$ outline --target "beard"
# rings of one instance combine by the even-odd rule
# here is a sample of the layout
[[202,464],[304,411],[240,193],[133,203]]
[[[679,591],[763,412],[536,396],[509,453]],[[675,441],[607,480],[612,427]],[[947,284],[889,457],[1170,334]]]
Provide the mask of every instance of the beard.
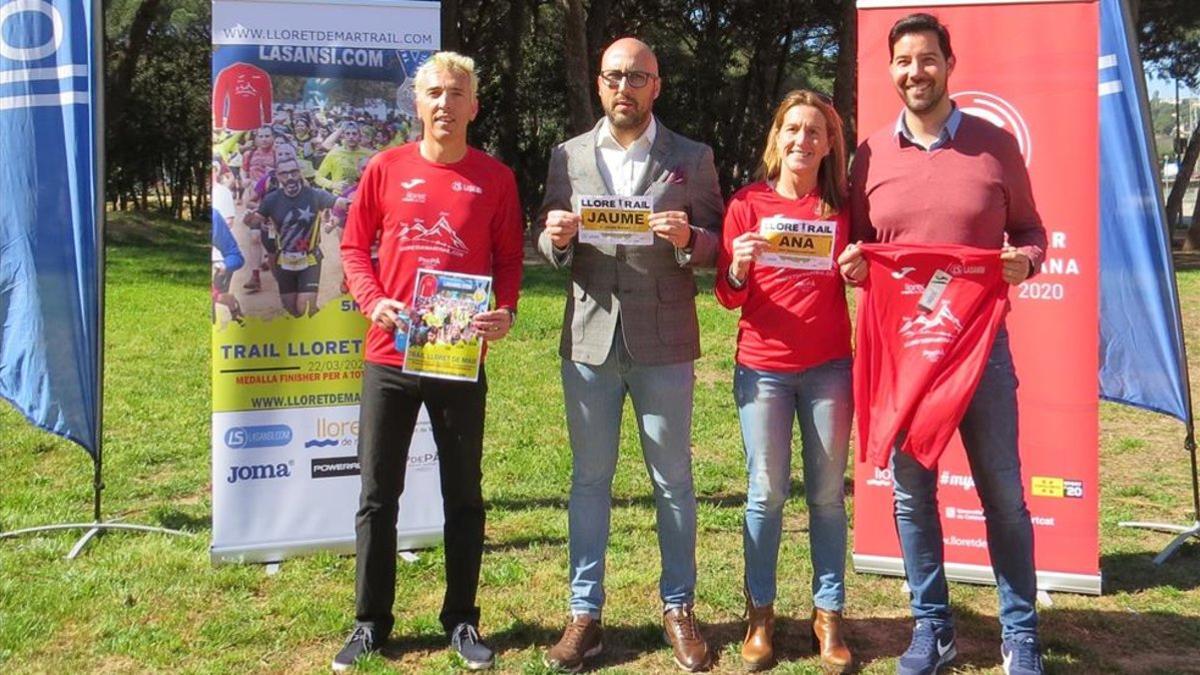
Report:
[[614,128],[621,129],[637,129],[647,120],[647,112],[639,108],[634,103],[632,110],[624,111],[616,111],[615,104],[605,111],[610,123]]
[[929,96],[925,98],[919,98],[905,89],[903,93],[904,102],[907,108],[914,113],[919,114],[927,112],[937,107],[946,97],[946,85],[935,83],[931,83]]
[[300,192],[302,187],[302,183],[299,179],[295,181],[285,181],[281,186],[285,195],[289,197],[296,197]]

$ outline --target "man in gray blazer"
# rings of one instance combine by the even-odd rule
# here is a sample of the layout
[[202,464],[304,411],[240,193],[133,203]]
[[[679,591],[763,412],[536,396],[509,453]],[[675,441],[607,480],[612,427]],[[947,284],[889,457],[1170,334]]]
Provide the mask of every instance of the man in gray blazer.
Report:
[[[573,463],[569,509],[570,607],[573,616],[560,641],[545,654],[547,666],[573,672],[603,649],[600,622],[604,598],[603,584],[611,505],[611,485],[616,466],[623,401],[628,391],[636,414],[644,457],[655,495],[662,570],[660,580],[664,629],[679,667],[689,671],[704,670],[710,663],[710,653],[692,614],[695,580],[696,503],[691,472],[691,429],[695,359],[700,355],[693,268],[714,266],[724,206],[710,148],[671,132],[656,121],[651,110],[661,88],[656,57],[646,44],[624,37],[605,50],[597,83],[605,115],[593,129],[553,149],[539,219],[545,225],[538,242],[539,251],[553,266],[571,269],[560,347],[561,369]],[[595,244],[579,242],[581,196],[648,196],[653,200],[649,224],[654,236],[649,245]]]

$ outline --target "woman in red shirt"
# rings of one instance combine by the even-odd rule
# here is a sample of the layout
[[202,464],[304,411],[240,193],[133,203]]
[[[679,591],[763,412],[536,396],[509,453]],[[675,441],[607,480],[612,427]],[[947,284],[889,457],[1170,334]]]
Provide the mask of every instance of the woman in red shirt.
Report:
[[843,485],[852,413],[849,318],[843,282],[834,261],[848,242],[846,156],[841,119],[823,96],[802,90],[789,93],[778,106],[767,139],[757,182],[742,188],[730,201],[724,223],[723,245],[718,259],[717,299],[728,309],[740,308],[734,390],[740,418],[748,475],[747,502],[744,530],[745,582],[749,624],[741,655],[751,670],[767,667],[775,660],[772,639],[777,564],[782,525],[782,512],[790,487],[793,418],[800,423],[805,495],[810,515],[810,546],[813,569],[813,642],[824,664],[840,671],[852,667],[852,657],[841,635],[847,526]]

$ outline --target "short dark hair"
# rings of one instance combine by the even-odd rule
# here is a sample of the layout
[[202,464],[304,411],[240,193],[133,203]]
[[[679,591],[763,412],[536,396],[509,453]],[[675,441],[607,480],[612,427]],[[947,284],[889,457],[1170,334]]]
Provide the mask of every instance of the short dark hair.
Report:
[[936,34],[940,50],[945,58],[949,59],[953,57],[950,35],[947,27],[940,22],[936,16],[926,13],[914,13],[899,19],[892,27],[888,35],[889,57],[894,56],[894,44],[903,37],[910,34],[929,32]]

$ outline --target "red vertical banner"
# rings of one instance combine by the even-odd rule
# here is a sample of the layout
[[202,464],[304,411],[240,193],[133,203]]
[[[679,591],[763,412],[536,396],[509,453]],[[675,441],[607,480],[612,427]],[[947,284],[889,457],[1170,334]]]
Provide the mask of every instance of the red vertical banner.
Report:
[[[1050,244],[1040,273],[1009,292],[1013,310],[1007,320],[1018,378],[1020,452],[1025,496],[1033,520],[1039,589],[1100,593],[1098,522],[1098,55],[1099,5],[1094,2],[1017,2],[947,6],[907,6],[886,0],[859,1],[858,103],[860,140],[896,120],[903,107],[889,76],[888,32],[894,21],[918,10],[935,14],[949,29],[957,62],[948,84],[952,97],[964,113],[982,117],[1016,135],[1030,174],[1036,203]],[[982,508],[957,434],[937,467],[947,573],[951,579],[993,584]],[[854,560],[857,571],[904,574],[892,516],[891,475],[861,461],[856,465]]]

